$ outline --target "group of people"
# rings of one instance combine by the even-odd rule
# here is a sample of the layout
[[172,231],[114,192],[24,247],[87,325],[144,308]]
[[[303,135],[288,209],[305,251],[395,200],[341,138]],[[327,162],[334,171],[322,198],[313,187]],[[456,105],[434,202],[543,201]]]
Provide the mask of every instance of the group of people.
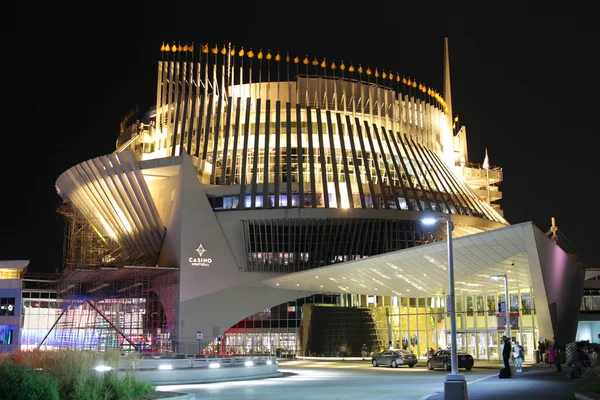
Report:
[[505,335],[502,336],[503,345],[502,352],[504,368],[509,378],[512,373],[510,363],[513,359],[516,368],[516,372],[522,372],[522,368],[524,357],[524,348],[519,342],[515,342],[514,348],[510,339]]
[[579,347],[576,351],[575,355],[573,359],[573,367],[570,375],[571,379],[581,379],[585,368],[594,368],[596,364],[598,354],[593,347],[589,350],[585,347]]
[[545,363],[556,366],[556,372],[562,372],[561,360],[562,358],[562,349],[561,344],[555,336],[553,344],[546,340],[538,340],[538,349],[540,356],[540,362]]

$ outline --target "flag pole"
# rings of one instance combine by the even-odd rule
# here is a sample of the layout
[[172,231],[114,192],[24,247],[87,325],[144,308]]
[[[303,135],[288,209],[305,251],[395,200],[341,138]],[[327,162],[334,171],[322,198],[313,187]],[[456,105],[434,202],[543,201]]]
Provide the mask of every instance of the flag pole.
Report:
[[323,94],[324,106],[325,110],[328,110],[327,89],[327,72],[326,68],[327,68],[326,58],[323,58],[323,61],[321,62],[321,66],[323,70],[323,78],[319,79],[323,81]]
[[334,109],[337,113],[338,108],[338,104],[337,85],[338,81],[336,78],[335,70],[337,69],[337,65],[335,63],[335,58],[332,62],[331,66],[333,79],[332,81],[334,86],[334,96],[333,94],[334,100]]
[[486,186],[487,190],[488,204],[491,204],[490,192],[489,181],[489,167],[486,171]]
[[267,90],[266,88],[267,93],[266,98],[269,99],[270,97],[270,92],[271,74],[270,69],[272,56],[270,50],[271,49],[268,49],[266,57],[265,57],[267,61]]
[[262,65],[263,53],[261,48],[258,54],[257,53],[257,58],[259,61],[259,71],[258,90],[258,98],[261,98],[262,89],[261,91],[262,83]]
[[491,204],[490,190],[489,183],[489,167],[490,169],[489,163],[489,159],[487,151],[487,147],[485,150],[485,156],[484,160],[483,167],[486,171],[486,182],[487,196],[488,204]]
[[[309,105],[309,101],[308,82],[308,78],[307,81],[305,93],[305,105],[307,106]],[[306,74],[307,79],[308,77],[308,67],[309,61],[307,55],[303,61],[303,63],[306,67],[305,66]]]

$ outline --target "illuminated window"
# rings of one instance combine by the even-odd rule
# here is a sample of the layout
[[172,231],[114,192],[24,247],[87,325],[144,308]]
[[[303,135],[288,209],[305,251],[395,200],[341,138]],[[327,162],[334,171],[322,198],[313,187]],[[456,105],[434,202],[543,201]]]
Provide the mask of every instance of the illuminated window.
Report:
[[21,272],[19,270],[11,269],[0,269],[0,279],[18,279],[22,276],[20,276]]
[[13,342],[13,336],[14,326],[12,325],[0,325],[0,344],[12,344]]
[[15,298],[0,298],[0,316],[14,316],[15,304]]

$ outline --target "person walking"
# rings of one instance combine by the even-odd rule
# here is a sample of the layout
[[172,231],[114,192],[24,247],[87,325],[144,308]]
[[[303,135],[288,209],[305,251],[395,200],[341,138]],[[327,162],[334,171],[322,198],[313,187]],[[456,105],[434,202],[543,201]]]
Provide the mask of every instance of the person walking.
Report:
[[366,344],[362,344],[361,349],[361,355],[363,359],[364,360],[367,356],[367,346]]
[[516,342],[514,347],[513,350],[513,356],[515,361],[516,371],[517,372],[522,372],[522,365],[524,357],[524,351],[523,347],[518,343],[520,342]]
[[557,368],[555,372],[564,372],[562,371],[561,360],[561,348],[560,343],[556,337],[554,337],[554,343],[553,347],[554,351],[554,362]]
[[504,368],[508,371],[506,372],[509,378],[512,374],[511,373],[510,365],[509,361],[511,356],[511,343],[509,337],[508,339],[506,335],[503,335],[502,338],[504,344],[503,345],[502,354],[503,358]]

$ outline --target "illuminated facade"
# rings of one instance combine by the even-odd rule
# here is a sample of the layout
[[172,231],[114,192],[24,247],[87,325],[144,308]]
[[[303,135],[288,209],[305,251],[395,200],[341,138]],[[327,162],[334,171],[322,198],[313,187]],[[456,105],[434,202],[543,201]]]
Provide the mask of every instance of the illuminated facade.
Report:
[[4,353],[11,352],[19,348],[21,333],[20,325],[21,313],[21,302],[22,280],[29,263],[27,260],[0,261],[0,353]]
[[[167,331],[173,351],[188,352],[214,344],[216,338],[227,337],[216,344],[236,352],[271,351],[280,347],[299,354],[310,354],[308,333],[302,334],[312,304],[373,308],[374,346],[389,341],[408,342],[419,352],[446,345],[445,292],[444,257],[417,252],[445,239],[445,228],[425,229],[419,222],[424,215],[451,214],[458,246],[462,237],[497,238],[491,233],[511,227],[495,202],[501,198],[502,169],[468,162],[466,131],[452,114],[448,52],[446,42],[445,83],[443,96],[420,81],[392,72],[349,64],[225,46],[163,46],[158,64],[156,106],[141,119],[133,121],[133,113],[122,124],[115,152],[75,165],[57,178],[56,189],[69,208],[69,219],[81,218],[90,230],[86,238],[77,237],[78,224],[71,229],[66,254],[67,271],[59,289],[65,298],[91,297],[99,301],[127,286],[116,279],[100,282],[98,278],[83,278],[82,269],[101,276],[105,270],[170,271],[169,279],[148,279],[144,294],[154,293],[165,315],[162,332]],[[457,278],[464,277],[455,309],[461,314],[459,345],[480,358],[497,357],[498,319],[496,306],[503,298],[503,289],[489,282],[490,271],[507,271],[513,264],[520,283],[511,289],[511,312],[516,321],[517,340],[527,344],[530,357],[539,335],[549,336],[558,325],[537,321],[533,294],[544,291],[531,277],[530,269],[535,245],[524,239],[536,236],[532,227],[514,228],[524,245],[472,261],[463,276],[459,259]],[[300,286],[291,279],[329,272],[328,284]],[[375,263],[389,255],[388,267],[397,269],[386,275]],[[354,280],[352,287],[339,283],[346,274]],[[383,282],[394,274],[399,280],[390,285]],[[417,253],[422,261],[403,264]],[[565,337],[573,334],[566,323]],[[578,283],[579,274],[568,277]],[[563,309],[554,315],[563,318]]]

